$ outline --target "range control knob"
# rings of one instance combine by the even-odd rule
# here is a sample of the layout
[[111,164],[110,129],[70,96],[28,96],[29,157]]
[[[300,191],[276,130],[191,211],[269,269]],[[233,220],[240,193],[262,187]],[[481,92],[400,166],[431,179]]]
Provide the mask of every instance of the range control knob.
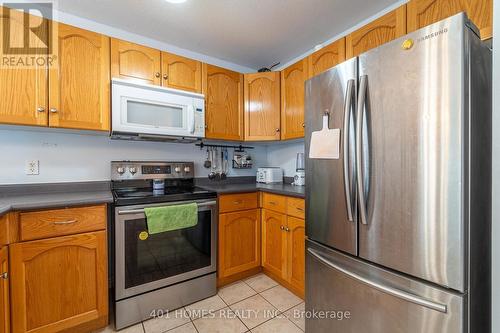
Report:
[[119,167],[118,166],[117,171],[120,175],[123,175],[125,171],[125,168],[121,167]]
[[174,170],[176,173],[180,173],[181,172],[181,168],[178,166],[174,168]]
[[132,175],[135,175],[133,174],[137,173],[137,168],[135,167],[130,167],[129,170]]
[[192,169],[188,166],[186,166],[185,168],[184,166],[184,171],[185,173],[189,173],[191,170]]

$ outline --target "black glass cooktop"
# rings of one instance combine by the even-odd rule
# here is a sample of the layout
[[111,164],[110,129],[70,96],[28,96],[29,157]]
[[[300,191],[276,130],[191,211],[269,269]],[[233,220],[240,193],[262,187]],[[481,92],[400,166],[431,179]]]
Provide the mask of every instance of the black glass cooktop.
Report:
[[216,197],[216,193],[205,189],[194,186],[178,186],[174,187],[167,187],[163,190],[154,190],[151,188],[124,188],[114,189],[113,192],[114,200],[116,205],[132,205],[153,203],[178,201],[197,200]]

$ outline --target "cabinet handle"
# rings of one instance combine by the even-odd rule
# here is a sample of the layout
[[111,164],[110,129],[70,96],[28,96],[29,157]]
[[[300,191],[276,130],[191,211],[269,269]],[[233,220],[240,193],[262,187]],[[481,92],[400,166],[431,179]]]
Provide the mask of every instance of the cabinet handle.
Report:
[[51,108],[50,111],[52,113],[56,113],[59,111],[55,108]]
[[274,205],[276,205],[276,202],[270,201],[269,204]]
[[8,279],[8,272],[3,272],[5,273],[0,274],[0,278],[6,280]]
[[280,132],[280,129],[278,128],[276,128],[276,132]]
[[295,208],[299,211],[304,211],[304,209],[302,208],[297,207]]
[[302,127],[305,128],[305,123],[302,123]]
[[164,74],[163,77],[164,80],[168,80],[168,75],[166,74]]
[[159,78],[160,77],[160,73],[158,72],[156,72],[155,75],[156,78]]
[[239,200],[236,201],[233,201],[233,204],[240,204],[243,202]]
[[285,230],[285,228],[282,224],[280,227],[281,230]]
[[52,223],[55,225],[62,225],[73,224],[77,222],[77,220],[75,219],[74,220],[62,221],[58,221]]
[[285,229],[286,232],[290,232],[290,230],[287,226]]
[[45,112],[45,108],[43,107],[38,107],[37,109],[38,110],[36,111],[40,113]]

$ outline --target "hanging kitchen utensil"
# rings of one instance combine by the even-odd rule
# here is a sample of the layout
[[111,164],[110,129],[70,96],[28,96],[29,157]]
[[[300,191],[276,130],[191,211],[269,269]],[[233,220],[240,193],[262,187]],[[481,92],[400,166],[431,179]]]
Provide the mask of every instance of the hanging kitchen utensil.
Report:
[[205,162],[204,163],[204,167],[208,169],[211,168],[210,153],[208,147],[207,150],[207,157]]
[[209,154],[211,169],[211,171],[208,176],[209,179],[212,180],[215,178],[215,163],[214,159],[213,148],[210,148]]

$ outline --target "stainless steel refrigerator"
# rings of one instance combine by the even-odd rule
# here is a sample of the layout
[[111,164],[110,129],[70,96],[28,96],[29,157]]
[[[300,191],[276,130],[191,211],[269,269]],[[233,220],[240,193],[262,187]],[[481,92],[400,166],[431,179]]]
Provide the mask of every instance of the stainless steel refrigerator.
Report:
[[339,332],[428,333],[491,332],[490,317],[491,142],[491,50],[480,40],[478,31],[463,13],[417,31],[353,58],[306,82],[306,157],[310,156],[312,132],[321,130],[323,117],[327,115],[329,129],[340,129],[340,141],[327,149],[339,149],[339,159],[306,158],[306,235],[306,310],[310,311],[306,319],[306,333]]

